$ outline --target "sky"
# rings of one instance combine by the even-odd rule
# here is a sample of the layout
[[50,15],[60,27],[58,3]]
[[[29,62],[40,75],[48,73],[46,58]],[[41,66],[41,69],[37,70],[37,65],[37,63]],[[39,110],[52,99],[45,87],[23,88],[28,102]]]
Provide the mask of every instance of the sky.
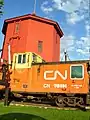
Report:
[[[36,0],[36,14],[39,16],[54,20],[55,21],[57,21],[61,28],[64,34],[60,41],[60,57],[62,61],[64,58],[64,51],[66,50],[68,54],[69,58],[69,60],[74,60],[89,59],[90,57],[89,49],[90,47],[90,37],[89,33],[90,31],[90,27],[89,6],[89,0]],[[2,17],[1,15],[0,22],[0,48],[2,48],[3,41],[4,37],[2,33],[2,27],[5,19],[23,15],[28,14],[33,12],[34,6],[34,0],[4,0],[4,5],[3,9],[4,13]]]

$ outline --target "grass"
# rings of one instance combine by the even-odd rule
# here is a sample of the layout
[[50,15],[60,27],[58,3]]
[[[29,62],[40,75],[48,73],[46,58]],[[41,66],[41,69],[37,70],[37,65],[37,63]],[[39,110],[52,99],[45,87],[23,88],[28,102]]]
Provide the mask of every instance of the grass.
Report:
[[0,105],[0,120],[90,120],[90,111],[84,111],[86,112],[79,110],[75,110],[77,111],[71,110],[73,111],[69,110],[59,110],[53,109],[47,108],[49,109],[35,107],[27,106],[9,106],[7,107],[3,106],[2,102]]

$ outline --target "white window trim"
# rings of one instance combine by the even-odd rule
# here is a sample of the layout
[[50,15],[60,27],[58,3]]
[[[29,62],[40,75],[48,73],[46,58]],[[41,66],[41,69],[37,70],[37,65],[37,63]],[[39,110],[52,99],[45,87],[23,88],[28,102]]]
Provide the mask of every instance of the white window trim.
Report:
[[[84,69],[84,65],[80,64],[72,64],[74,65],[70,65],[70,79],[73,80],[83,80],[84,78]],[[74,66],[82,66],[82,75],[83,77],[81,78],[71,78],[71,67]]]

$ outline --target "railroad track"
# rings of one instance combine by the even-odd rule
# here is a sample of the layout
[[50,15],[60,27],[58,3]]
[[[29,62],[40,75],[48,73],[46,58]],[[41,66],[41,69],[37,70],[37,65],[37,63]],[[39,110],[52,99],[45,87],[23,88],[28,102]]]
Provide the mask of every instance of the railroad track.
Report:
[[59,109],[64,110],[77,110],[79,108],[71,108],[69,107],[61,108],[54,106],[46,104],[39,103],[35,103],[31,102],[33,103],[22,102],[24,103],[20,102],[13,102],[9,105],[23,106],[27,106],[28,107],[29,106],[43,108],[48,109],[49,108],[53,109],[57,109],[61,110]]
[[[44,103],[32,101],[26,102],[28,101],[23,102],[25,101],[18,101],[20,102],[14,101],[12,101],[12,103],[11,101],[9,105],[14,106],[20,106],[24,107],[22,106],[30,107],[28,106],[42,108],[47,109],[51,109],[64,110],[79,110],[80,109],[85,111],[86,110],[90,110],[90,106],[86,107],[82,109],[83,108],[69,107],[61,107],[63,108],[59,107],[58,107],[54,105],[50,105],[50,102],[44,102]],[[4,102],[4,100],[0,100],[0,102]]]
[[[24,106],[29,107],[29,106],[41,108],[50,109],[51,108],[52,109],[65,110],[80,110],[80,109],[85,111],[86,110],[90,110],[90,106],[86,106],[85,108],[81,108],[71,107],[58,107],[54,105],[51,105],[51,102],[45,102],[47,101],[43,102],[37,101],[39,102],[33,101],[27,101],[29,102],[25,101],[12,101],[12,103],[11,101],[9,105],[14,106],[12,105],[17,106],[22,106],[23,107]],[[3,102],[4,104],[4,99],[2,100],[0,100],[0,102]]]

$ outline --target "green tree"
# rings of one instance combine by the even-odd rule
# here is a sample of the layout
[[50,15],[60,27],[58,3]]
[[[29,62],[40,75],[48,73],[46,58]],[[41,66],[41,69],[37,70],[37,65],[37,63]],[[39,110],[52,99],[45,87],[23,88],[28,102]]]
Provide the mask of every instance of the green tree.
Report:
[[0,0],[0,17],[3,13],[2,8],[4,4],[4,0]]

